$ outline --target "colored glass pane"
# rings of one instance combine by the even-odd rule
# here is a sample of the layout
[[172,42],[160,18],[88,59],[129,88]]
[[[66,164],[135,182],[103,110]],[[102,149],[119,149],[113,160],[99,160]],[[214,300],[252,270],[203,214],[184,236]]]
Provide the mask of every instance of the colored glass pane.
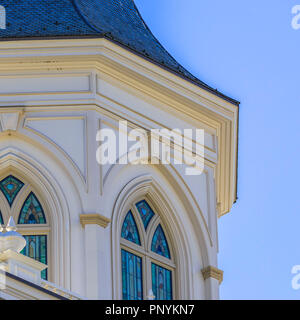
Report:
[[10,206],[12,205],[17,195],[24,185],[21,181],[11,175],[7,177],[0,182],[0,188],[2,192],[6,198]]
[[172,273],[171,271],[164,268],[153,263],[152,264],[152,289],[156,300],[172,300]]
[[123,300],[142,300],[143,298],[142,272],[142,259],[135,255],[124,250],[122,250],[122,288]]
[[151,250],[156,253],[160,255],[170,259],[170,253],[167,241],[163,230],[160,224],[158,226],[154,234],[152,241]]
[[1,211],[0,212],[0,224],[3,225],[4,223]]
[[47,222],[46,221],[43,209],[40,203],[37,198],[34,194],[35,193],[31,192],[25,201],[21,210],[19,217],[18,223],[21,224],[44,224]]
[[[42,263],[47,264],[47,236],[45,235],[24,235],[25,241],[26,239],[26,244],[25,248],[21,251],[21,253]],[[47,280],[48,277],[47,270],[48,269],[46,269],[41,272],[41,278]]]
[[138,202],[136,205],[136,207],[140,215],[144,225],[145,229],[147,229],[147,227],[153,216],[155,215],[153,211],[146,201],[145,200]]
[[121,234],[122,238],[137,244],[140,245],[140,239],[137,227],[133,216],[131,211],[130,210],[127,214],[123,224]]

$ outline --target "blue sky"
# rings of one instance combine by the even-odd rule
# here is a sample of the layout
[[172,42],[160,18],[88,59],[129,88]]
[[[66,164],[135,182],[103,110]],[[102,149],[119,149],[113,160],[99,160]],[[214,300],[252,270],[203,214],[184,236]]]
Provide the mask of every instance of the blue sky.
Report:
[[294,265],[300,265],[300,194],[299,190],[300,174],[300,152],[299,148],[300,130],[300,31],[291,28],[292,6],[300,4],[300,0],[225,0],[134,0],[144,19],[154,34],[171,54],[184,66],[196,76],[206,83],[241,102],[240,111],[238,189],[238,200],[229,214],[219,219],[219,240],[220,244],[219,267],[224,270],[224,281],[221,287],[221,299],[300,299],[300,290],[293,290],[291,286],[292,275],[291,270]]

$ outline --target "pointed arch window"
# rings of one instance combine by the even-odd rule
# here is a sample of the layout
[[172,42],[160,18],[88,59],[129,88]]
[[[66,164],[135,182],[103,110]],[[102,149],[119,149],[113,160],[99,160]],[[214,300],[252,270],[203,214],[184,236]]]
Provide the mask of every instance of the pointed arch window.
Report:
[[129,211],[124,221],[121,234],[122,238],[137,244],[140,245],[140,239],[137,227],[131,211]]
[[125,300],[141,300],[146,298],[151,289],[154,294],[156,300],[172,300],[174,295],[174,273],[176,269],[165,232],[159,215],[155,213],[147,201],[144,199],[136,203],[134,202],[124,218],[121,230],[121,265],[122,287],[122,298]]
[[156,253],[169,259],[170,259],[170,253],[167,241],[163,230],[160,224],[158,226],[154,234],[152,241],[151,250]]
[[39,201],[33,192],[31,192],[26,199],[22,207],[18,222],[20,224],[44,224],[47,222],[46,221],[43,209]]
[[[38,228],[34,227],[34,225],[43,225],[47,223],[45,216],[43,208],[40,202],[32,190],[25,200],[20,211],[18,222],[19,225],[33,225],[28,235],[28,230],[25,236],[26,242],[26,246],[21,253],[36,260],[45,264],[47,264],[47,242],[48,234],[39,234]],[[42,271],[41,277],[46,280],[48,279],[48,269]]]
[[152,218],[153,218],[154,214],[153,210],[151,208],[145,200],[139,201],[136,205],[137,208],[144,225],[145,229],[147,229],[148,225]]
[[[23,254],[47,265],[49,267],[42,271],[41,275],[42,279],[48,280],[49,272],[51,268],[48,261],[49,243],[51,233],[51,229],[42,204],[38,196],[38,193],[33,190],[32,186],[22,179],[18,178],[14,174],[9,174],[0,179],[0,197],[3,199],[0,203],[4,204],[4,207],[1,206],[0,211],[0,224],[6,224],[11,215],[17,223],[18,232],[22,234],[26,240],[26,247],[20,252]],[[9,205],[5,205],[6,201]]]
[[19,192],[22,188],[24,185],[25,184],[18,179],[11,175],[10,175],[4,179],[0,182],[0,188],[5,197],[8,202],[11,207],[13,203]]

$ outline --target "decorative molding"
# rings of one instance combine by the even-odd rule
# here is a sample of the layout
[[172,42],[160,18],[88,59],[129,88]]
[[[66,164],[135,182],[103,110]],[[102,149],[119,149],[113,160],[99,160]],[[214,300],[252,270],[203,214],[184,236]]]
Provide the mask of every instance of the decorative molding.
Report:
[[[35,104],[40,107],[53,105],[61,111],[61,100],[64,106],[83,108],[79,100],[93,102],[104,112],[111,114],[125,115],[128,120],[146,119],[145,114],[141,113],[137,99],[133,104],[128,97],[134,90],[135,98],[139,96],[153,105],[166,106],[171,113],[178,112],[190,123],[194,123],[216,137],[217,152],[206,149],[208,155],[207,164],[215,169],[216,181],[217,201],[221,203],[219,217],[229,212],[236,198],[237,149],[238,129],[238,107],[226,100],[179,77],[106,39],[71,39],[67,41],[53,40],[2,41],[1,45],[0,60],[1,81],[2,85],[0,92],[6,94],[16,103],[32,102],[26,108],[27,113]],[[95,83],[91,87],[92,77],[90,72],[81,73],[77,70],[91,70],[110,84],[107,88]],[[24,93],[15,93],[16,81],[20,83],[19,87],[28,86],[27,80],[32,83],[36,83],[35,92],[23,89]],[[64,81],[71,77],[78,79],[77,75],[86,79],[70,85],[72,88],[65,88]],[[115,88],[128,92],[125,99],[117,98]],[[32,58],[22,64],[25,56]],[[54,58],[49,60],[45,59],[45,54]],[[156,116],[154,120],[160,122],[160,118]],[[6,108],[5,101],[0,104]],[[47,79],[40,82],[39,78]],[[46,75],[44,69],[49,70]],[[81,94],[75,97],[76,92]],[[142,128],[144,123],[139,123]]]
[[[0,253],[0,262],[6,262],[11,261],[13,260],[15,267],[17,263],[24,265],[26,265],[27,268],[30,267],[34,269],[39,271],[39,272],[47,268],[47,265],[40,262],[36,260],[24,255],[14,251],[14,250],[9,249],[5,251]],[[14,269],[13,271],[16,271],[16,267]],[[9,263],[7,267],[10,267]],[[12,273],[14,272],[8,271]]]
[[[81,114],[76,115],[50,116],[28,117],[25,118],[24,124],[23,128],[28,131],[32,133],[45,140],[53,146],[58,150],[63,153],[66,158],[70,161],[72,165],[79,175],[82,181],[86,188],[87,193],[88,192],[87,181],[87,153],[87,120],[86,116]],[[44,129],[33,127],[35,126],[31,124],[37,123],[40,121],[57,121],[68,120],[70,121],[75,120],[79,120],[83,121],[83,137],[82,135],[83,143],[83,151],[82,149],[83,162],[82,166],[78,163],[78,159],[70,154],[69,148],[66,143],[61,143],[61,139],[55,138],[51,132],[43,130]]]
[[0,118],[1,125],[2,129],[2,131],[8,131],[6,130],[16,131],[18,126],[20,112],[9,112],[7,113],[1,113]]
[[90,82],[91,73],[55,73],[57,74],[46,73],[48,74],[40,73],[28,75],[18,74],[1,74],[0,79],[0,95],[3,96],[11,95],[38,94],[74,94],[91,93]]
[[[33,283],[40,285],[41,279],[41,271],[47,268],[48,266],[36,260],[26,256],[18,252],[13,251],[18,248],[13,248],[0,253],[0,261],[3,267],[4,271],[8,272],[16,276],[24,279]],[[12,245],[15,239],[11,239],[11,243]],[[25,243],[24,246],[27,244],[24,238]],[[1,235],[4,237],[6,235]]]
[[80,222],[83,228],[85,228],[85,225],[89,225],[90,224],[94,225],[95,224],[100,226],[104,228],[106,228],[111,221],[110,219],[103,216],[99,214],[81,214],[80,217]]
[[212,266],[205,267],[207,268],[202,269],[202,274],[205,280],[209,278],[213,278],[219,281],[220,285],[222,283],[223,279],[223,271],[217,268]]

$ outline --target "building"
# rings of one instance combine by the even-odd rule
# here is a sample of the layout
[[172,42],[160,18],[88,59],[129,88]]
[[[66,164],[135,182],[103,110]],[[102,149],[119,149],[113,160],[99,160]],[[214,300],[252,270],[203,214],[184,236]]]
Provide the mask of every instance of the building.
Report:
[[[161,45],[144,22],[132,0],[24,0],[14,1],[2,0],[0,9],[0,190],[1,222],[6,225],[10,216],[16,221],[18,230],[28,241],[22,253],[48,266],[41,274],[43,281],[48,280],[48,285],[92,299],[146,299],[152,290],[156,299],[218,299],[223,273],[218,268],[218,218],[229,212],[236,199],[237,159],[238,102],[211,88],[184,69]],[[202,148],[201,158],[203,169],[201,176],[185,174],[192,164],[179,165],[175,163],[176,151],[181,150],[182,135],[172,140],[171,164],[128,164],[124,161],[138,152],[129,131],[134,129],[137,134],[142,128],[149,140],[151,130],[162,128],[182,132],[186,129],[204,129],[203,142],[192,137],[183,149],[192,156],[198,146]],[[117,163],[97,163],[105,155],[101,151],[98,131],[117,133],[116,149],[124,151],[123,139],[119,134],[120,121],[126,121],[128,128],[124,136],[130,140],[124,153],[120,152]]]

